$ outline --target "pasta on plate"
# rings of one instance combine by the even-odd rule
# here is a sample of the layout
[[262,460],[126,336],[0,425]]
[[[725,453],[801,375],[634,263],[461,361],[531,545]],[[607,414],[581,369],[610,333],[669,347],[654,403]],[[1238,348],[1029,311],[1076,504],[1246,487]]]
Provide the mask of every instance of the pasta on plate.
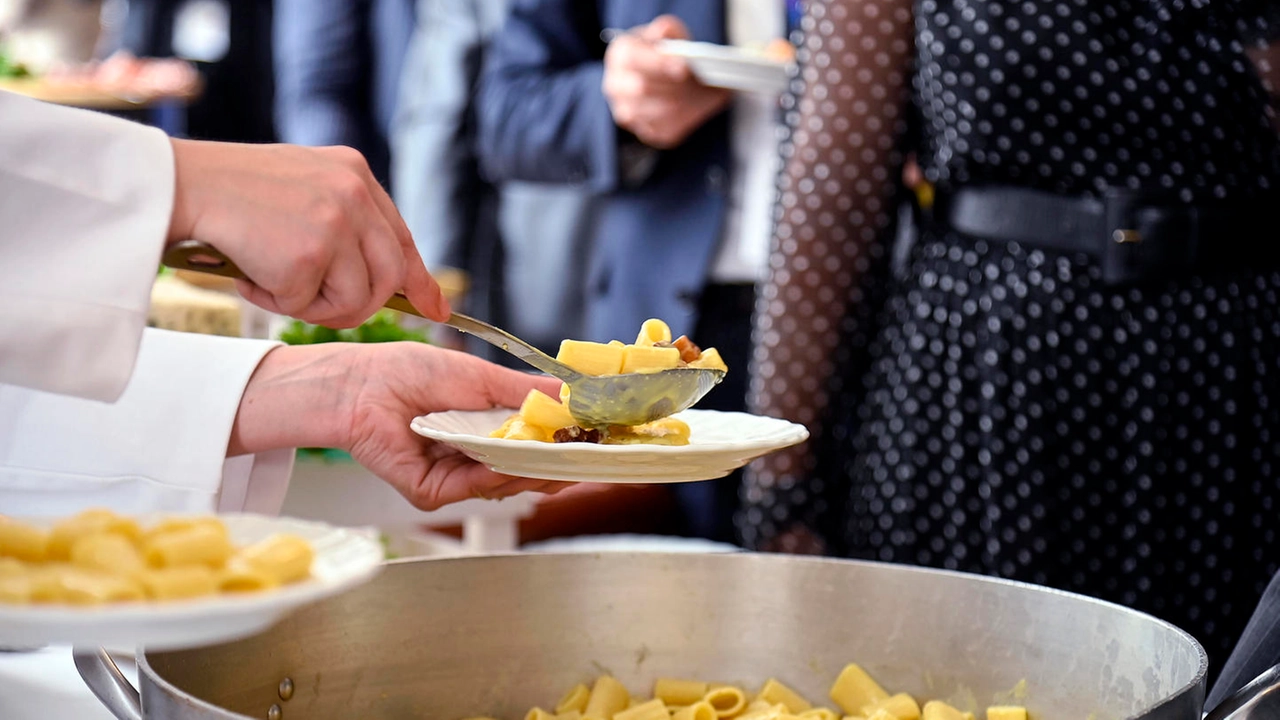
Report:
[[226,527],[216,516],[168,517],[145,528],[132,518],[93,508],[45,527],[0,516],[0,603],[94,605],[125,602],[164,601],[231,593],[262,592],[309,578],[315,550],[305,539],[281,532],[241,548],[233,545]]
[[[857,664],[848,664],[832,684],[828,695],[834,707],[817,706],[778,680],[769,678],[753,696],[737,685],[712,683],[691,679],[660,678],[656,680],[649,698],[632,696],[621,682],[609,675],[598,676],[591,688],[582,683],[570,689],[549,709],[534,707],[527,712],[525,720],[979,720],[976,710],[963,710],[936,699],[920,705],[916,698],[906,693],[889,694]],[[992,705],[982,710],[984,720],[1027,720],[1027,709],[1019,705]],[[496,720],[483,715],[465,720]]]
[[[625,344],[617,340],[605,343],[570,340],[563,340],[556,359],[583,374],[596,375],[654,372],[683,367],[714,369],[727,373],[727,367],[715,348],[701,349],[685,336],[673,340],[669,326],[661,320],[649,319],[644,322],[634,343]],[[559,400],[535,390],[530,392],[519,410],[490,435],[496,438],[558,443],[565,442],[586,442],[608,444],[637,444],[688,445],[690,429],[686,423],[670,417],[636,426],[614,426],[598,429],[581,428],[568,411],[569,388],[562,384]]]

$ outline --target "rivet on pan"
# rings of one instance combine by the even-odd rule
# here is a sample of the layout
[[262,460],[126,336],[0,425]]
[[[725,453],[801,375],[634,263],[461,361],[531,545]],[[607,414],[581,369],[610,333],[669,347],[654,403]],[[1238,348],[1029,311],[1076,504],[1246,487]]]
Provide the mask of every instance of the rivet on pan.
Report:
[[279,704],[274,704],[268,709],[267,716],[268,720],[281,720],[282,716],[282,710]]
[[287,677],[280,682],[278,690],[279,697],[283,700],[286,701],[290,700],[294,692],[294,685],[292,679]]
[[1115,243],[1122,244],[1134,244],[1142,242],[1142,236],[1138,231],[1129,229],[1118,229],[1113,232],[1112,238]]

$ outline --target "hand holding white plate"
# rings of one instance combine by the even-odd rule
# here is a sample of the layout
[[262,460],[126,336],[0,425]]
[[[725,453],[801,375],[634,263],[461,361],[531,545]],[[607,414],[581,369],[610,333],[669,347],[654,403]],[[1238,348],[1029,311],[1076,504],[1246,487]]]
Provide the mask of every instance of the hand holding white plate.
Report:
[[18,605],[0,604],[0,646],[39,646],[51,644],[124,648],[143,646],[153,649],[178,649],[227,641],[260,632],[300,607],[339,593],[371,579],[383,565],[384,550],[371,530],[335,527],[311,521],[246,514],[229,514],[217,516],[224,522],[233,543],[246,546],[278,533],[296,534],[309,542],[315,553],[309,579],[263,592],[207,596],[186,600],[147,601],[85,606],[32,604]]
[[680,40],[663,40],[658,44],[662,52],[685,59],[694,74],[704,85],[741,91],[778,95],[786,90],[789,82],[789,63],[738,47],[711,43]]
[[762,455],[802,442],[809,436],[804,427],[788,421],[743,413],[691,410],[673,415],[690,426],[690,444],[682,446],[644,445],[606,445],[586,443],[551,443],[488,437],[514,411],[506,409],[478,411],[447,411],[414,418],[411,428],[419,434],[458,449],[462,453],[500,473],[520,477],[564,481],[628,483],[669,483],[699,481],[722,477]]

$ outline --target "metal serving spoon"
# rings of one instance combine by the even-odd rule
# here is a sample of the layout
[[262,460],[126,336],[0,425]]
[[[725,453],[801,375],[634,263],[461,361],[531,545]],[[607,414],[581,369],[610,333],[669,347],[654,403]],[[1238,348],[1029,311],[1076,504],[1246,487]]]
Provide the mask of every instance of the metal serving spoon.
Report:
[[[595,376],[580,373],[513,335],[486,323],[454,312],[445,323],[457,329],[474,335],[567,384],[570,390],[568,411],[583,427],[594,428],[610,425],[636,425],[656,420],[691,407],[724,378],[725,373],[715,369],[679,368],[650,372]],[[162,261],[167,267],[240,279],[246,278],[236,265],[218,250],[203,242],[189,240],[176,243],[165,252]],[[385,307],[422,317],[403,294],[398,293],[385,302]]]

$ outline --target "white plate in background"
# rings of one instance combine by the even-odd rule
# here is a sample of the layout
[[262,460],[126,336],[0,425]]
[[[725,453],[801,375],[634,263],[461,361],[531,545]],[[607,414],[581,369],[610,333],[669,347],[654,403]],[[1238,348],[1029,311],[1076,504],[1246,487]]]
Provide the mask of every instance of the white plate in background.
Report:
[[711,43],[679,40],[664,40],[659,42],[659,48],[662,52],[685,59],[696,77],[705,85],[741,91],[778,95],[786,90],[789,82],[789,70],[792,64],[765,56],[759,53],[732,46]]
[[[183,600],[130,602],[87,606],[55,605],[13,605],[0,603],[0,645],[26,647],[50,645],[103,646],[117,648],[179,649],[228,641],[263,631],[292,611],[370,580],[381,568],[386,556],[375,532],[369,529],[343,528],[306,520],[248,514],[226,514],[217,516],[226,524],[232,542],[238,546],[254,543],[276,533],[295,534],[309,541],[315,552],[310,578],[266,592],[217,595]],[[138,519],[144,528],[163,517],[158,515]]]
[[626,483],[670,483],[698,481],[722,477],[762,455],[802,442],[809,436],[805,427],[783,420],[743,413],[688,409],[674,416],[690,426],[690,443],[684,446],[638,445],[609,445],[586,443],[551,443],[488,437],[516,410],[497,409],[480,411],[447,411],[414,418],[411,428],[419,434],[451,446],[497,472],[520,477],[566,481]]

